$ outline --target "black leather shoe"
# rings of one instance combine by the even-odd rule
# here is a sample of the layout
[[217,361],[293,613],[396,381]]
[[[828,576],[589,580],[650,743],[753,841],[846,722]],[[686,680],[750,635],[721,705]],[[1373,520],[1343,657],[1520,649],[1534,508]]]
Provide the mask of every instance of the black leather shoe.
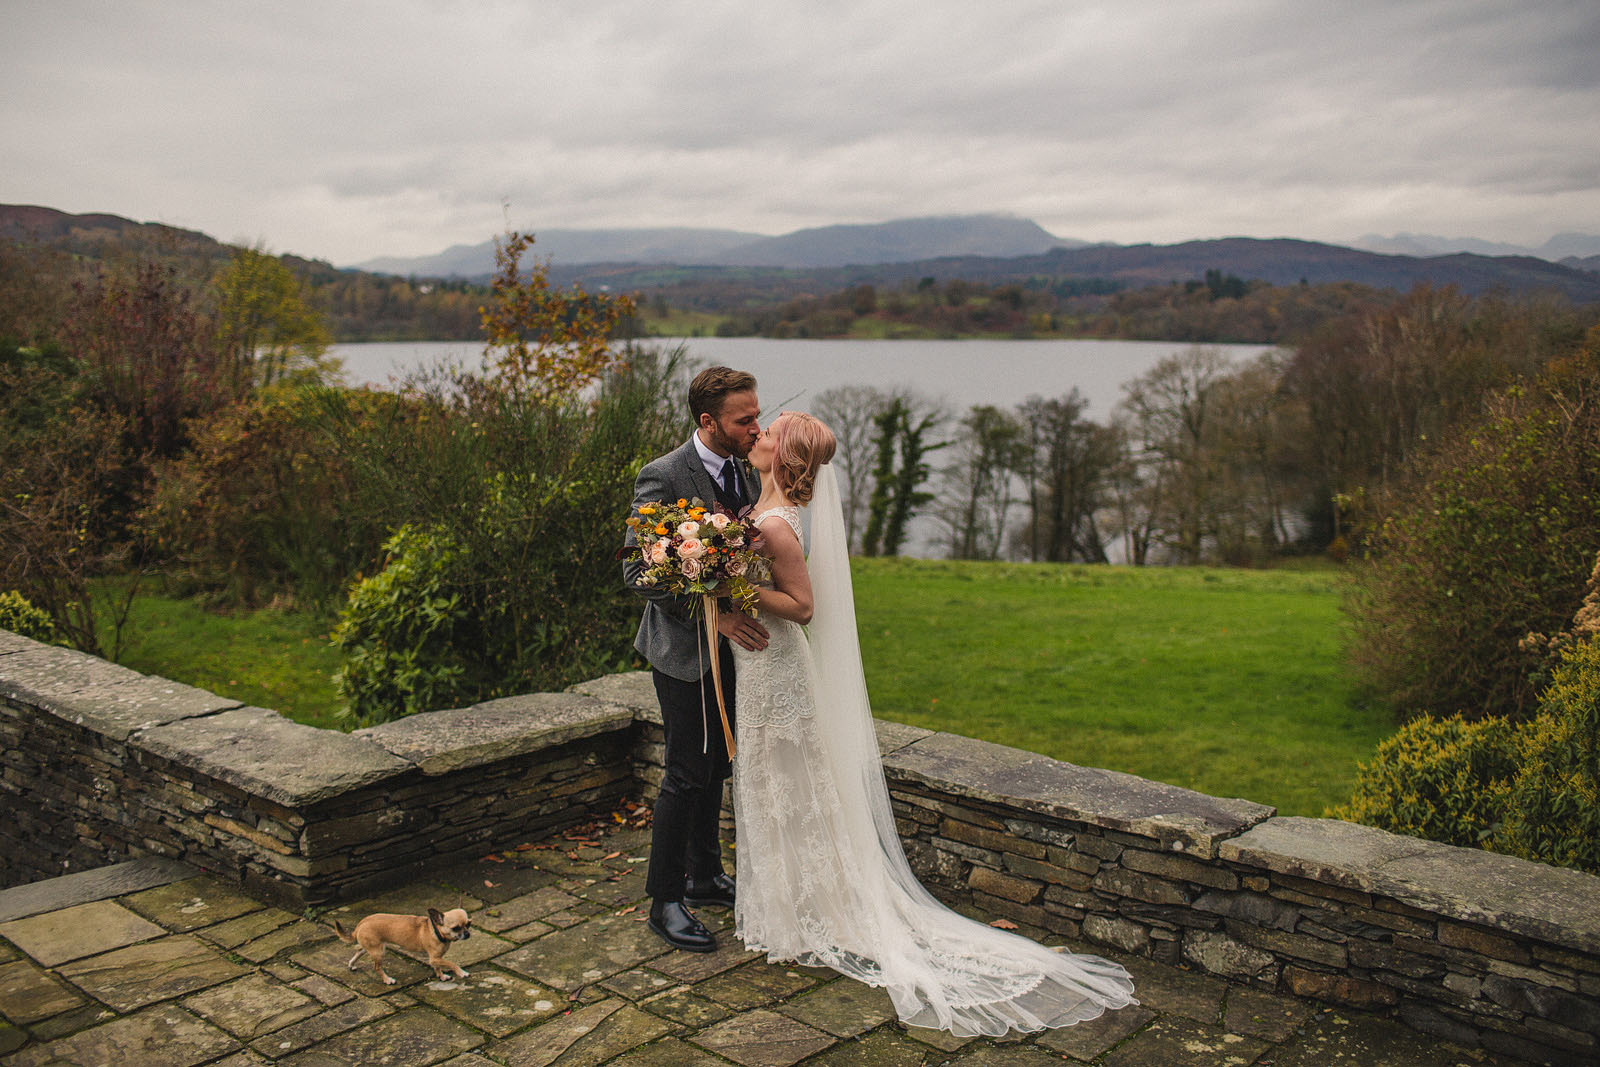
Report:
[[698,907],[706,907],[711,906],[733,908],[735,901],[735,879],[724,873],[718,873],[708,882],[700,882],[690,879],[686,884],[684,900],[687,904]]
[[649,914],[647,927],[673,947],[694,952],[713,952],[717,946],[715,938],[697,918],[679,901],[653,902]]

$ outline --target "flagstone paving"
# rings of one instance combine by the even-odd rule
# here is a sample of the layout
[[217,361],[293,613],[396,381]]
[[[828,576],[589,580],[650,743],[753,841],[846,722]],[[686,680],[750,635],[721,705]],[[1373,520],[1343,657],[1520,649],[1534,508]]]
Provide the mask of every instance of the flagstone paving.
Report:
[[[647,830],[593,827],[431,874],[363,901],[297,915],[177,863],[149,860],[0,893],[0,1063],[8,1067],[241,1067],[387,1064],[396,1067],[842,1067],[1043,1067],[1061,1063],[1109,1067],[1510,1067],[1518,1062],[1424,1037],[1396,1023],[1235,985],[1204,974],[1109,953],[1130,968],[1141,1004],[1070,1028],[1001,1039],[970,1039],[899,1025],[887,994],[820,969],[773,964],[739,946],[724,910],[701,913],[721,941],[714,954],[673,952],[646,928],[643,877]],[[447,953],[469,976],[441,981],[426,964],[390,947],[383,964],[397,984],[385,986],[364,953],[336,938],[333,919],[349,928],[371,911],[421,913],[428,907],[468,909],[475,933]]]

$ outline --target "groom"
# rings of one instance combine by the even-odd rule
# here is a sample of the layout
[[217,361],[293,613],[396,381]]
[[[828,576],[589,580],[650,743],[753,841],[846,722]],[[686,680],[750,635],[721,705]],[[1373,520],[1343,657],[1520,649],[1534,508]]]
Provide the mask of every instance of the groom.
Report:
[[[689,599],[636,585],[641,564],[630,557],[623,566],[625,583],[646,601],[635,647],[650,662],[666,735],[665,773],[655,808],[646,890],[652,898],[648,927],[674,947],[705,953],[716,949],[716,940],[687,906],[733,906],[735,883],[722,869],[719,829],[723,784],[732,771],[717,708],[703,621],[689,614]],[[683,446],[643,467],[636,480],[634,505],[698,498],[737,514],[755,502],[760,492],[758,476],[744,461],[760,432],[756,381],[749,373],[713,366],[695,376],[687,398],[697,429]],[[734,663],[730,640],[753,652],[765,649],[768,633],[754,618],[732,611],[719,614],[717,649],[730,724],[734,718]],[[630,547],[636,542],[630,527],[625,542]]]

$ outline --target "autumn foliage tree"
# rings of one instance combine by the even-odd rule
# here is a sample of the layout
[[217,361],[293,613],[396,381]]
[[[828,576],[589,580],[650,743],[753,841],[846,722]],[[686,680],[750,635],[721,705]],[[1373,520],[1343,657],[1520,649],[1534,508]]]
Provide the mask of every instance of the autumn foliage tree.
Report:
[[232,376],[231,387],[240,396],[256,385],[266,386],[293,380],[319,380],[335,370],[325,354],[331,339],[321,315],[311,306],[302,283],[280,259],[255,248],[240,248],[212,282],[216,298],[216,341],[223,364]]
[[591,295],[578,288],[569,294],[552,288],[545,264],[524,269],[521,257],[535,243],[534,235],[512,232],[496,242],[496,269],[490,300],[480,311],[487,342],[485,358],[499,381],[515,392],[527,392],[536,399],[554,399],[573,395],[595,382],[619,361],[621,349],[611,343],[620,322],[634,313],[634,302],[626,296]]

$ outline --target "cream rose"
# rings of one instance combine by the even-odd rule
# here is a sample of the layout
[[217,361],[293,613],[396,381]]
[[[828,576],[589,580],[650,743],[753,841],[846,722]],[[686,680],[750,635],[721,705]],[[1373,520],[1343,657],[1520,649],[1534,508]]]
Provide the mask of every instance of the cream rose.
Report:
[[648,554],[650,562],[655,565],[659,565],[665,563],[669,559],[665,544],[659,540],[650,545]]
[[695,579],[700,575],[702,568],[701,561],[697,558],[684,558],[680,564],[680,569],[684,577],[691,580]]
[[677,551],[680,558],[684,560],[698,560],[706,554],[706,548],[703,542],[693,537],[684,540],[678,547]]
[[731,576],[736,577],[742,576],[746,573],[747,567],[746,562],[741,558],[735,556],[728,559],[725,565],[727,571]]
[[700,524],[692,520],[686,520],[678,526],[677,531],[679,535],[686,539],[694,539],[699,536],[700,528]]
[[726,528],[730,521],[729,517],[723,513],[718,512],[710,515],[708,521],[716,531],[721,532]]

